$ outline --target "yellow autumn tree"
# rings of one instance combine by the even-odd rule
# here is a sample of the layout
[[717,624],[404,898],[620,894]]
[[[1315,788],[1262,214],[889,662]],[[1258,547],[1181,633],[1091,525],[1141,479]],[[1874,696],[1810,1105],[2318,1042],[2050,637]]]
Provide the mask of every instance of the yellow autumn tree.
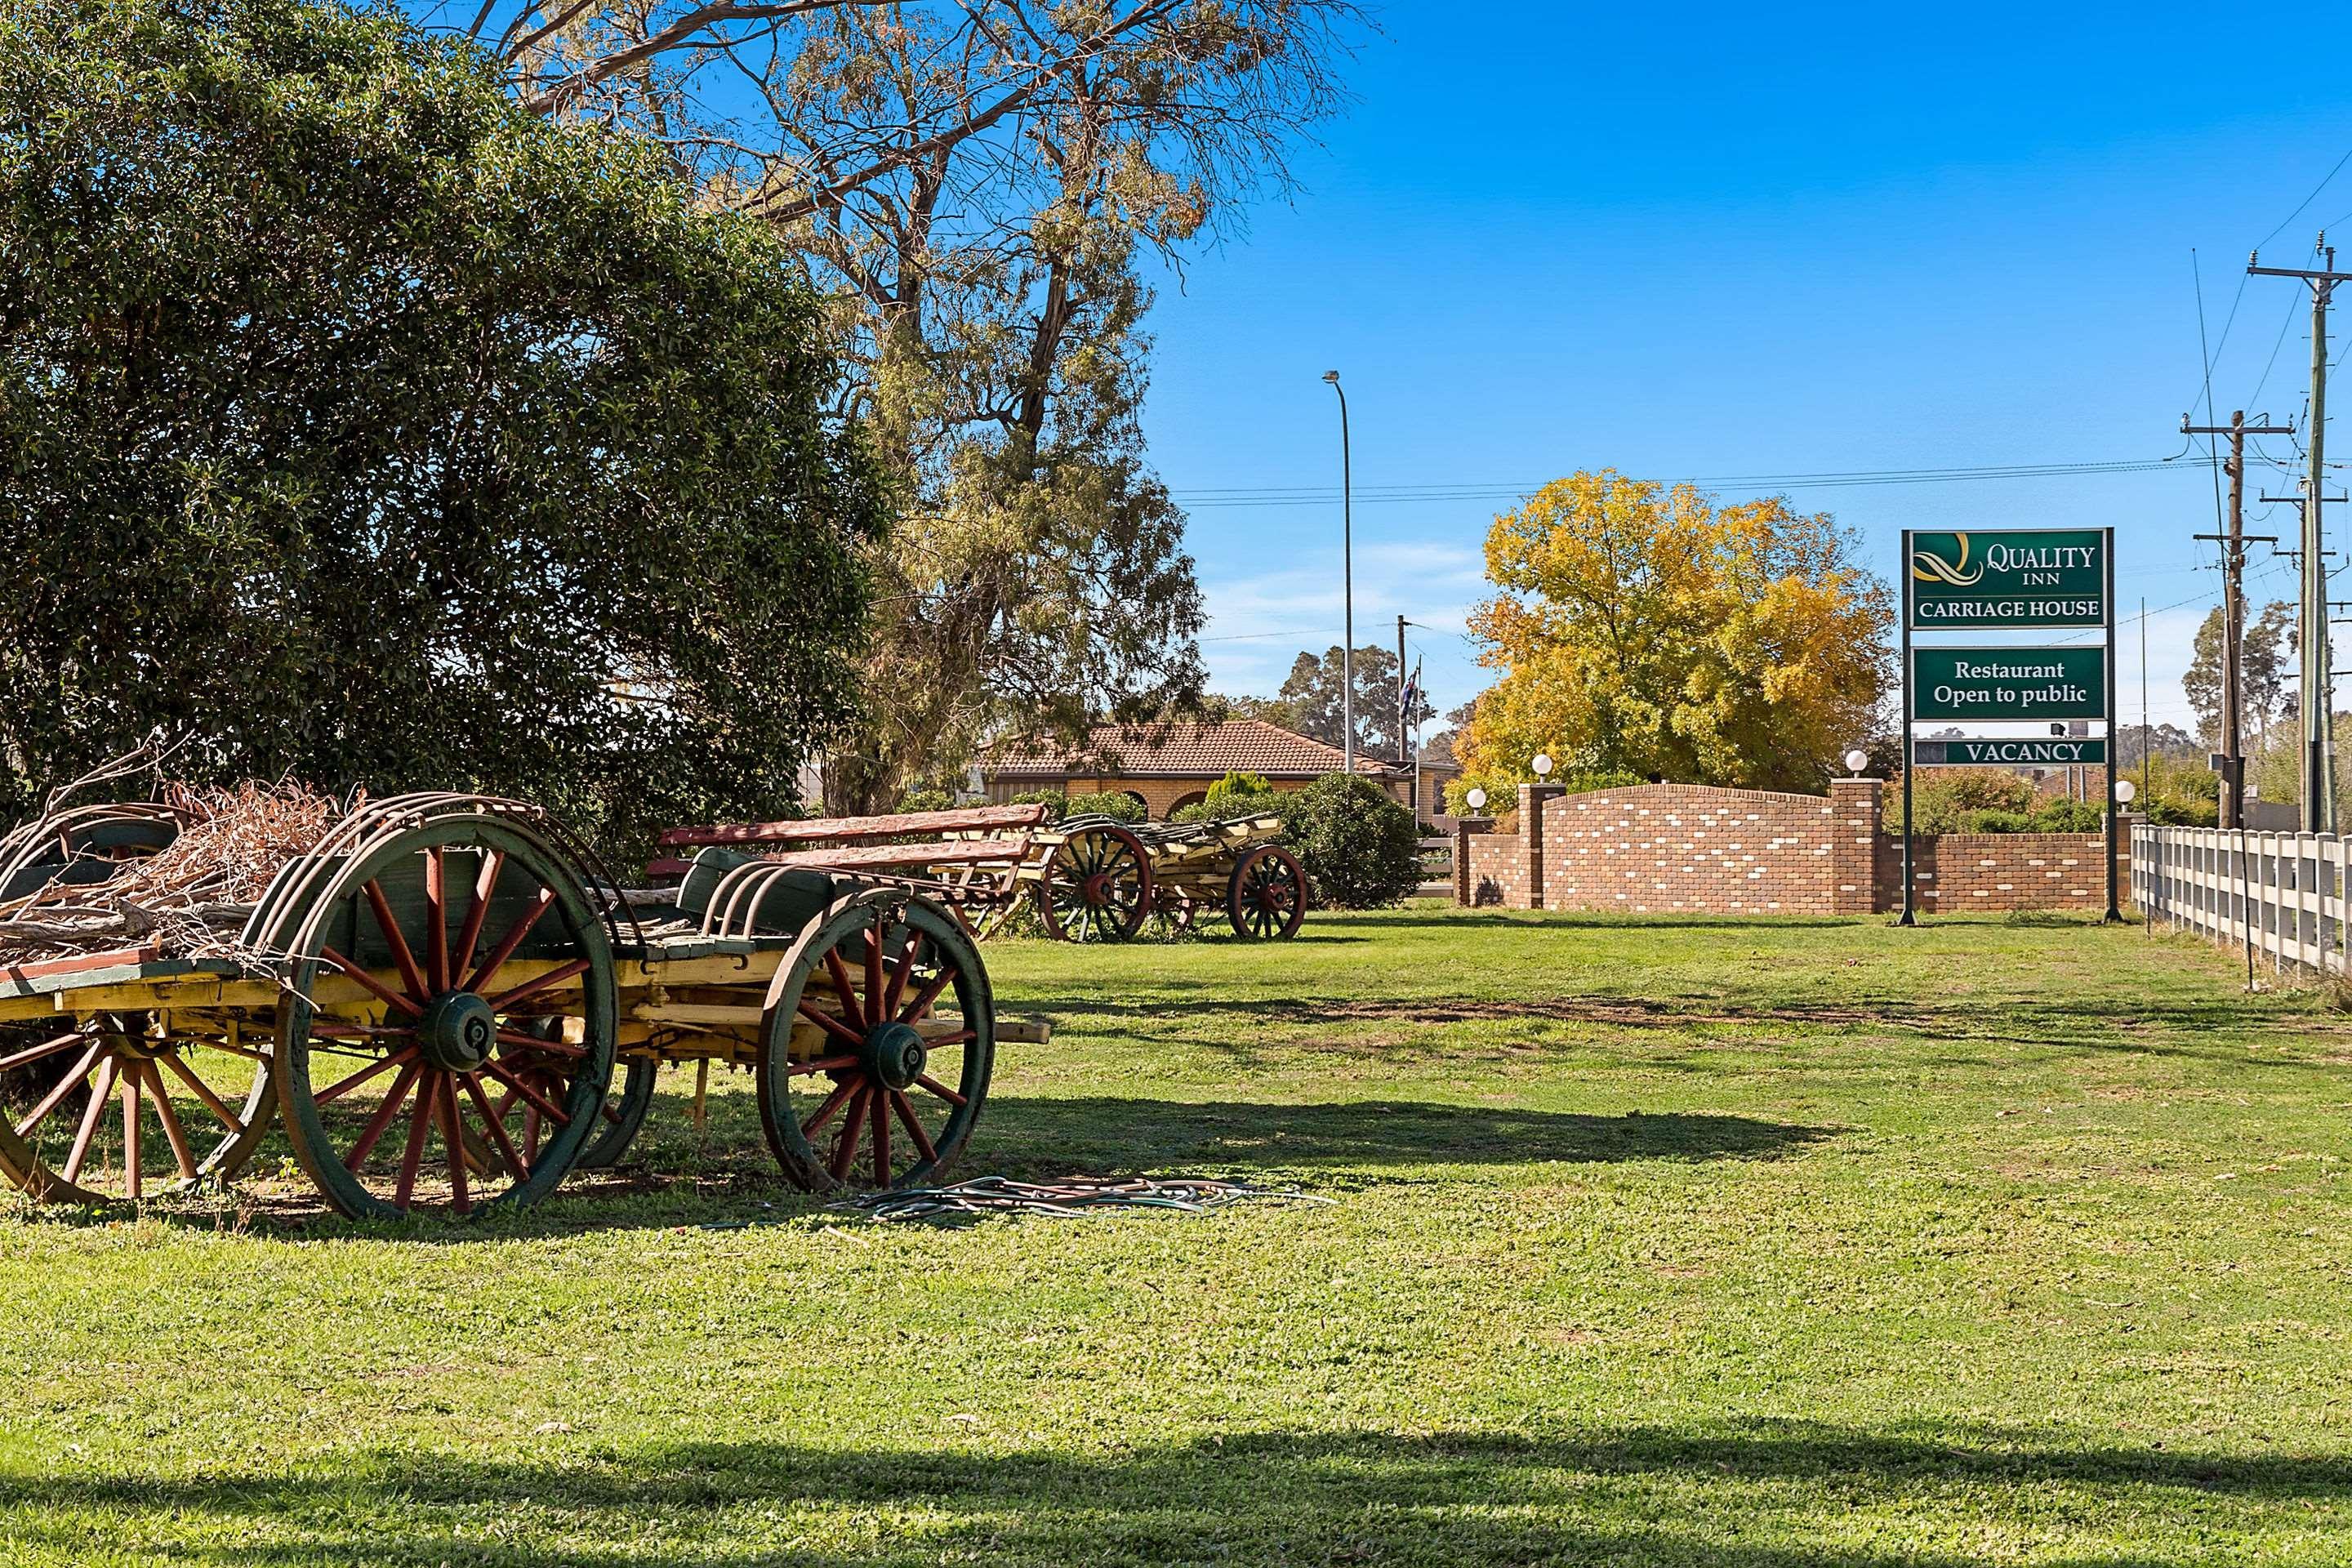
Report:
[[1799,514],[1779,497],[1726,505],[1687,485],[1668,487],[1601,469],[1555,480],[1493,525],[1486,545],[1487,575],[1498,591],[1470,620],[1485,664],[1504,673],[1479,699],[1455,749],[1465,770],[1456,792],[1480,784],[1496,799],[1532,776],[1528,761],[1540,751],[1557,759],[1557,779],[1616,775],[1779,789],[1819,789],[1846,748],[1871,734],[1891,675],[1892,592],[1858,561],[1856,540],[1824,513]]

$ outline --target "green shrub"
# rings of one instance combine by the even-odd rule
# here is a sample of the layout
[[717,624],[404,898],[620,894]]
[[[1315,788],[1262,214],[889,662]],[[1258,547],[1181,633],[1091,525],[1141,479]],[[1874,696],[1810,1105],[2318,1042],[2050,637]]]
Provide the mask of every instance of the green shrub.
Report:
[[1148,815],[1142,802],[1122,790],[1073,795],[1067,798],[1064,814],[1066,817],[1094,816],[1107,816],[1122,823],[1136,824],[1145,822]]
[[2047,802],[2034,812],[2025,831],[2053,833],[2097,832],[2103,828],[2105,821],[2104,808],[2102,805],[2060,799]]
[[2146,803],[2145,809],[2149,821],[2159,826],[2215,826],[2218,823],[2218,804],[2213,801],[2195,800],[2188,801],[2159,799]]
[[1972,834],[2011,834],[2034,831],[2033,819],[2028,814],[2001,810],[1980,809],[1961,812],[1953,820],[1956,826],[1947,828],[1928,829],[1925,831]]
[[1412,895],[1420,881],[1418,837],[1412,816],[1370,779],[1331,773],[1298,790],[1277,796],[1286,841],[1300,858],[1319,905],[1331,908],[1365,909],[1391,906]]
[[952,795],[944,790],[927,788],[917,788],[904,792],[895,808],[901,813],[941,811],[951,808],[954,803]]
[[1235,772],[1228,774],[1209,788],[1203,803],[1213,820],[1249,815],[1274,808],[1278,793],[1265,777],[1252,773]]
[[1944,825],[1931,827],[1915,825],[1918,832],[1949,832],[1984,834],[2051,833],[2096,833],[2104,825],[2103,808],[2095,804],[2054,799],[2042,802],[2029,811],[1992,808],[1969,809],[1944,818]]
[[1230,773],[1208,789],[1203,800],[1171,813],[1171,822],[1185,823],[1224,820],[1279,810],[1279,794],[1263,775],[1239,772]]
[[1017,805],[1043,804],[1051,808],[1047,822],[1058,822],[1068,811],[1068,799],[1062,791],[1051,789],[1038,789],[1013,794],[1010,798],[1009,804]]
[[1961,826],[1966,816],[1988,812],[2014,814],[2022,818],[2033,812],[2035,794],[2032,781],[2021,775],[1995,769],[1937,769],[1922,773],[1913,784],[1913,819],[1915,831],[1922,834],[1963,831],[2021,831],[2017,828],[1970,828]]

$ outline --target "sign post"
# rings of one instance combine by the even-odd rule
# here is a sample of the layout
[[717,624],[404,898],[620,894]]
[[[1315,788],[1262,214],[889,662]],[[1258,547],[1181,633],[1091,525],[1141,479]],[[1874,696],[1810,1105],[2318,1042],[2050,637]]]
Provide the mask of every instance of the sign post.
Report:
[[[2107,921],[2120,921],[2113,740],[2116,706],[2113,529],[1905,531],[1901,639],[1904,763],[1903,817],[1903,905],[1898,925],[1917,925],[1915,877],[1913,770],[1919,765],[2106,765]],[[1914,645],[1914,634],[2077,628],[2102,632],[2101,646]],[[1948,735],[1929,742],[1915,739],[1914,725],[1925,721],[2049,723],[2049,739]],[[2089,721],[2103,724],[2104,735],[2086,737]]]

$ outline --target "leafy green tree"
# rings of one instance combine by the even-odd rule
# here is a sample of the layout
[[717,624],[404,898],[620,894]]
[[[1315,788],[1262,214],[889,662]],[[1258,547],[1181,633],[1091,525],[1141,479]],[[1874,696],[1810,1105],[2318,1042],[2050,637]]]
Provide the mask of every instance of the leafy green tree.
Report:
[[1146,460],[1139,413],[1150,361],[1149,275],[1209,243],[1258,190],[1284,188],[1288,146],[1340,100],[1334,68],[1358,23],[1352,0],[662,0],[620,7],[495,0],[443,14],[492,48],[520,102],[541,113],[624,123],[660,141],[704,201],[771,222],[824,293],[835,349],[852,371],[837,406],[868,431],[898,489],[901,522],[875,550],[866,722],[827,752],[824,794],[835,810],[871,810],[909,784],[945,775],[997,735],[1144,719],[1200,696],[1202,596],[1183,541],[1184,518]]
[[[1395,653],[1373,644],[1356,648],[1353,663],[1354,711],[1359,755],[1391,761],[1406,755],[1412,727],[1434,717],[1434,709],[1417,694],[1412,714],[1402,714],[1402,676]],[[1338,748],[1344,745],[1345,723],[1342,696],[1347,681],[1342,648],[1332,645],[1320,658],[1304,651],[1298,655],[1276,698],[1297,716],[1288,728]]]
[[[2287,667],[2295,607],[2287,603],[2274,600],[2246,626],[2242,641],[2241,695],[2242,712],[2249,750],[2256,749],[2256,740],[2281,713],[2290,672]],[[2193,639],[2191,662],[2183,678],[2183,688],[2206,739],[2218,745],[2221,730],[2223,679],[2222,608],[2216,606],[2206,616]]]
[[552,124],[516,108],[483,58],[389,16],[289,0],[88,0],[9,5],[0,20],[0,444],[12,456],[0,485],[0,736],[11,803],[159,729],[191,739],[174,766],[199,778],[292,772],[332,786],[474,788],[539,799],[625,850],[663,820],[787,811],[811,746],[851,719],[867,585],[860,562],[882,519],[881,479],[857,441],[824,412],[835,378],[820,309],[764,226],[696,210],[653,148],[603,130]]

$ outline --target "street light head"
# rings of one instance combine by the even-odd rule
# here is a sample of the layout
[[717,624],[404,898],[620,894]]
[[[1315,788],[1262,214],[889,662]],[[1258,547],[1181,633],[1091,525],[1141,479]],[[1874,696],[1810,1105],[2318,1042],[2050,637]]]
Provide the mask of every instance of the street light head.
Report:
[[1481,787],[1473,787],[1465,795],[1465,802],[1474,812],[1484,809],[1487,800],[1487,793]]
[[2136,795],[2137,792],[2135,785],[2127,778],[2116,782],[2115,788],[2115,797],[2119,805],[2129,805]]
[[1339,380],[1339,373],[1334,370],[1325,372],[1321,379],[1329,384],[1338,384]]
[[1867,765],[1869,759],[1866,752],[1860,749],[1847,751],[1843,757],[1850,773],[1858,776]]
[[1554,768],[1553,759],[1548,754],[1539,752],[1531,760],[1531,767],[1539,778],[1548,777]]

